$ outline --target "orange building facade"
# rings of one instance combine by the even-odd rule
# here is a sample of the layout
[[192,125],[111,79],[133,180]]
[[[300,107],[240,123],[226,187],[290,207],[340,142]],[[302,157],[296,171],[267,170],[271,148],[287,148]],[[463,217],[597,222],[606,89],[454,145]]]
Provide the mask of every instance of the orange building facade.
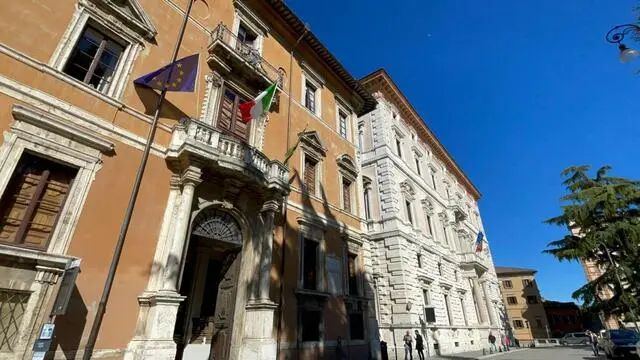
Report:
[[[367,242],[362,239],[364,205],[358,200],[363,188],[357,160],[357,118],[376,107],[375,100],[280,0],[195,0],[178,57],[200,54],[195,92],[172,92],[167,96],[105,314],[93,354],[93,359],[288,359],[333,358],[338,351],[352,358],[379,357],[378,332],[368,277]],[[156,91],[133,85],[133,80],[168,64],[188,0],[60,0],[53,2],[8,0],[0,14],[0,128],[4,135],[0,145],[0,323],[0,359],[28,359],[45,323],[56,324],[48,354],[55,359],[82,358],[158,98]],[[275,81],[280,89],[269,114],[243,124],[237,105],[257,95]],[[286,151],[299,144],[287,164],[283,163]]]

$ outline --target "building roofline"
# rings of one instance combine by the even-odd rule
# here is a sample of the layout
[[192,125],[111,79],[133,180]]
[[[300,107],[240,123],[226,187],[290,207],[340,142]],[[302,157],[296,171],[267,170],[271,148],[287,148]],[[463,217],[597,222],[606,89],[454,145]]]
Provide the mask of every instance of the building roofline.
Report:
[[[345,84],[363,100],[363,107],[357,111],[359,117],[375,109],[377,101],[365,87],[357,80],[352,75],[322,43],[311,31],[308,31],[303,40],[309,47]],[[306,29],[304,22],[281,0],[265,0],[271,7],[285,22],[293,31],[298,36],[302,35]]]
[[476,201],[481,198],[481,194],[478,189],[471,181],[437,137],[432,130],[428,127],[423,119],[390,76],[385,69],[381,68],[363,77],[360,81],[366,86],[366,84],[378,78],[382,79],[386,83],[391,86],[411,114],[416,125],[421,126],[425,133],[427,142],[438,155],[445,164],[456,176],[460,182],[475,199]]
[[504,267],[496,266],[495,269],[497,275],[516,274],[520,273],[525,274],[533,274],[537,273],[537,270],[533,269],[526,268],[512,267]]

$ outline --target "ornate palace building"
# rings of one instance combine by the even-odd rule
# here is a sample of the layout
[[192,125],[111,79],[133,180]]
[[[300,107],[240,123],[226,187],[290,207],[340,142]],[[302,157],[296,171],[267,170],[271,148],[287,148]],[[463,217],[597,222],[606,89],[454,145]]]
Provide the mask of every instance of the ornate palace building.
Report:
[[[370,242],[362,233],[364,208],[359,196],[363,191],[357,156],[357,119],[375,108],[376,100],[337,60],[286,5],[277,0],[195,0],[178,57],[200,54],[195,92],[168,94],[94,352],[93,359],[313,359],[334,357],[338,348],[354,359],[380,356],[372,287],[364,274]],[[0,145],[0,359],[30,359],[35,342],[57,360],[83,357],[158,96],[154,90],[133,85],[133,80],[168,64],[188,0],[78,0],[30,1],[6,0],[0,13],[0,127],[4,135]],[[242,123],[237,104],[253,98],[274,82],[278,82],[277,100],[268,115]],[[283,163],[286,151],[301,139],[287,165]],[[45,323],[56,324],[53,333],[40,330]]]
[[363,84],[379,101],[375,110],[359,118],[358,125],[367,237],[371,247],[371,266],[378,323],[382,341],[386,342],[390,354],[403,355],[403,337],[407,331],[421,331],[426,341],[426,348],[429,354],[447,354],[480,349],[488,346],[487,338],[491,331],[499,340],[503,327],[503,308],[497,279],[486,238],[481,253],[474,250],[476,237],[483,229],[477,205],[480,194],[385,71],[380,69],[362,79]]

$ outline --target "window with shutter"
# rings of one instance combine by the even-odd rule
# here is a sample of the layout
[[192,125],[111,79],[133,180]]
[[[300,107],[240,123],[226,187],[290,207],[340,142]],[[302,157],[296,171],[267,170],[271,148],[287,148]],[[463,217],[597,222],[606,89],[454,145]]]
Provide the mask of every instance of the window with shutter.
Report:
[[343,181],[343,209],[346,211],[351,212],[351,182],[345,179]]
[[0,201],[0,242],[21,246],[40,249],[46,249],[57,220],[62,209],[73,180],[77,173],[77,170],[24,152],[11,179]]
[[242,116],[238,104],[247,101],[239,96],[239,95],[228,88],[224,88],[223,94],[219,108],[218,120],[216,126],[224,133],[232,136],[246,142],[248,140],[249,128],[249,123],[246,124],[242,122]]
[[312,113],[316,113],[316,96],[317,88],[307,81],[305,84],[305,107],[311,111]]
[[304,185],[309,193],[315,195],[316,191],[316,180],[317,162],[310,158],[305,156],[304,169]]

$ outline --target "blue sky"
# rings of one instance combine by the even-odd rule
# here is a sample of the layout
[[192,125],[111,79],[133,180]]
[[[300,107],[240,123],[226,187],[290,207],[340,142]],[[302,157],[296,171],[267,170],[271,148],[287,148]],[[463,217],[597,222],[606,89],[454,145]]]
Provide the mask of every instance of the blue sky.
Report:
[[508,0],[397,0],[392,2],[379,0],[287,0],[288,5],[309,25],[311,29],[356,77],[361,77],[380,67],[385,68],[483,194],[480,204],[481,213],[496,265],[538,268],[538,281],[544,298],[563,301],[571,300],[570,294],[586,280],[578,263],[560,263],[550,256],[541,253],[548,242],[562,236],[565,230],[543,224],[544,219],[559,214],[559,197],[564,193],[559,172],[567,166],[577,164],[612,165],[616,175],[640,179],[638,160],[640,137],[640,76],[634,75],[640,64],[623,65],[618,62],[616,46],[604,42],[604,34],[614,25],[634,21],[634,0],[540,0],[536,1]]

